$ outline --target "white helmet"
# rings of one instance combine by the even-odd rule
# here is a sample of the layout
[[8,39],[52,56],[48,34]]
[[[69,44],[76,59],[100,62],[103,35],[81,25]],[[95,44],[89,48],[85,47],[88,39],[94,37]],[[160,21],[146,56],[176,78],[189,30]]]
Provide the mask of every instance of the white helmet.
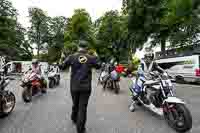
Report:
[[152,49],[148,47],[146,48],[145,49],[145,53],[144,57],[145,61],[150,62],[154,60],[154,54]]

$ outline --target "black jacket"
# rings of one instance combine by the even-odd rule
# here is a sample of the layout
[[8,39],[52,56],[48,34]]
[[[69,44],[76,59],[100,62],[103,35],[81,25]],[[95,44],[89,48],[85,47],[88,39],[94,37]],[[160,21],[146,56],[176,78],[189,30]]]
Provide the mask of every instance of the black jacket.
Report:
[[101,66],[100,62],[98,61],[97,57],[87,54],[87,51],[80,51],[76,53],[67,57],[64,61],[64,62],[61,68],[64,69],[68,67],[69,66],[71,66],[71,72],[70,87],[71,91],[91,91],[92,72],[92,68],[94,68],[99,69]]

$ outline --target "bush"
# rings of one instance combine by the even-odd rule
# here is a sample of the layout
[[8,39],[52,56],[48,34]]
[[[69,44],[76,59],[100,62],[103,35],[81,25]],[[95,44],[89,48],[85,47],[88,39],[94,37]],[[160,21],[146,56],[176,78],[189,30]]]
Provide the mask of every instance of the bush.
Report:
[[134,56],[133,57],[132,59],[133,71],[136,71],[137,70],[140,63],[140,59],[138,57]]
[[136,73],[140,63],[140,59],[138,57],[134,56],[133,56],[131,61],[128,66],[128,71],[132,73],[134,76]]

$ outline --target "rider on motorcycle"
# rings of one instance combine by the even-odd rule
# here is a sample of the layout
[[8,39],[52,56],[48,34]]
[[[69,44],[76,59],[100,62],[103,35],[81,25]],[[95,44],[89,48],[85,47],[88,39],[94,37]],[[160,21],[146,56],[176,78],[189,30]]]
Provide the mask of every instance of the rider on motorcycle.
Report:
[[[150,72],[157,71],[160,73],[164,73],[165,71],[160,67],[159,66],[154,60],[154,55],[153,51],[149,48],[146,48],[146,49],[145,53],[146,52],[144,56],[144,60],[142,60],[140,66],[138,70],[138,75],[136,77],[136,83],[140,75],[139,71],[142,71],[143,73],[144,78],[144,82],[149,81],[147,80],[152,80],[151,75],[150,77]],[[142,91],[138,94],[135,95],[138,96],[140,95],[142,99],[145,104],[149,105],[150,103],[147,97],[146,96],[145,92],[142,92]]]
[[[39,64],[39,61],[37,59],[33,59],[32,62],[32,66],[31,71],[37,74],[37,77],[41,82],[44,86],[46,89],[45,80],[44,82],[44,77],[42,76],[42,72],[41,68]],[[44,90],[45,92],[47,91],[45,90]]]
[[32,62],[32,72],[34,72],[38,74],[38,77],[42,77],[41,76],[42,71],[41,73],[41,67],[39,65],[39,61],[37,59],[33,59]]

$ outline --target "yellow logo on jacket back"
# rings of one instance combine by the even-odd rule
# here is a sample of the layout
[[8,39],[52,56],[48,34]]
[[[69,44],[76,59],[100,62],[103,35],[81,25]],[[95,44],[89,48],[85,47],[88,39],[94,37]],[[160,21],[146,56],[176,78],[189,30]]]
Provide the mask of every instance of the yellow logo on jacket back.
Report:
[[88,60],[86,56],[81,56],[83,55],[79,56],[79,61],[81,64],[85,64],[87,61]]

